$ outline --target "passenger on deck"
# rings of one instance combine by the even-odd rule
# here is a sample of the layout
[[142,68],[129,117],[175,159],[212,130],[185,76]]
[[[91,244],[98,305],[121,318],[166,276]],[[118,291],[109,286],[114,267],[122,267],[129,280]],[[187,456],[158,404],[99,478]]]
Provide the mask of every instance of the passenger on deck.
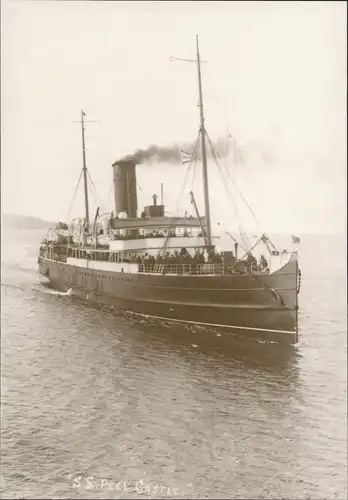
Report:
[[246,261],[248,264],[257,264],[257,260],[256,259],[251,252],[248,252],[247,258]]
[[268,263],[264,255],[262,253],[260,259],[261,269],[264,269],[268,267]]

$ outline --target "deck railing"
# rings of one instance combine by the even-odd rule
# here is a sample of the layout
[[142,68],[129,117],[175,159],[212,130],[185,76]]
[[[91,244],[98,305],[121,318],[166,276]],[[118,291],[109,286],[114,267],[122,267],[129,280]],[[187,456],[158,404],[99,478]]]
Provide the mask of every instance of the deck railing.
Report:
[[156,274],[179,275],[219,275],[224,274],[224,268],[223,264],[212,264],[179,264],[173,265],[161,264],[147,265],[139,264],[139,272],[147,274]]

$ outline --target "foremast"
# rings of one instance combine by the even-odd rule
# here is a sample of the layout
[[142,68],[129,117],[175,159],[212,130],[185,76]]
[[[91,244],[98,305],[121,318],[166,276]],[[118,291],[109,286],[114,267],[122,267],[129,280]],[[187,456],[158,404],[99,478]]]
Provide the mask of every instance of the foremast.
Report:
[[198,35],[196,35],[197,57],[198,78],[199,96],[200,118],[200,125],[201,147],[202,160],[203,174],[204,196],[205,212],[206,223],[207,241],[208,251],[212,246],[211,224],[210,211],[209,190],[208,179],[207,158],[205,138],[206,132],[205,133],[204,116],[203,100],[202,87],[202,83],[200,61],[199,46],[198,39]]
[[84,117],[86,116],[83,110],[81,108],[81,116],[82,138],[82,143],[83,163],[83,167],[84,187],[85,209],[85,220],[86,218],[85,227],[88,228],[89,226],[89,206],[88,193],[87,172],[86,160],[85,143],[85,138]]

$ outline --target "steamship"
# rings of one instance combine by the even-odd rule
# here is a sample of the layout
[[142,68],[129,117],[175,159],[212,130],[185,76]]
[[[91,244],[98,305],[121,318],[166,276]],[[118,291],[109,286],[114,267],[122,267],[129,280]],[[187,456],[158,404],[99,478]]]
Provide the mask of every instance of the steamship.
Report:
[[217,252],[217,240],[212,234],[210,214],[206,143],[206,133],[204,122],[200,57],[197,38],[198,89],[200,102],[200,127],[199,140],[202,164],[205,216],[200,216],[194,195],[190,193],[196,216],[166,216],[164,202],[157,203],[157,196],[138,214],[136,160],[131,157],[113,163],[114,213],[100,214],[98,208],[94,218],[90,220],[84,132],[85,128],[85,112],[81,113],[85,216],[68,223],[58,223],[54,229],[48,229],[46,237],[40,244],[38,261],[39,271],[57,287],[93,303],[146,316],[180,323],[204,325],[249,338],[264,339],[285,344],[295,344],[298,340],[298,295],[300,287],[300,274],[297,251],[279,251],[265,233],[256,244],[263,243],[268,251],[267,259],[263,254],[259,262],[253,255],[252,248],[247,248],[239,241],[231,236],[231,250]]

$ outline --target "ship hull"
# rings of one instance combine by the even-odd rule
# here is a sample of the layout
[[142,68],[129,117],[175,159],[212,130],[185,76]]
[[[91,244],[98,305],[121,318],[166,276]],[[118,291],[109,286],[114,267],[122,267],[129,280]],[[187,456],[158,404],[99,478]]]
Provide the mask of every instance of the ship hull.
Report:
[[276,274],[252,277],[248,276],[177,276],[121,273],[94,270],[70,265],[40,257],[39,270],[58,287],[65,290],[71,288],[73,294],[92,303],[166,320],[204,325],[221,328],[235,335],[278,342],[284,344],[293,344],[297,342],[297,262],[290,262]]

